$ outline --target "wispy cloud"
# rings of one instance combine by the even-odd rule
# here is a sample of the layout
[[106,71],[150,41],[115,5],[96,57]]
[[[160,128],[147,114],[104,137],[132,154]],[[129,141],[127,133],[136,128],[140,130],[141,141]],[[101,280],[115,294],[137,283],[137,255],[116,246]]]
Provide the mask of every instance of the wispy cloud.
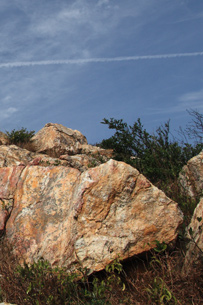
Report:
[[182,95],[179,99],[180,101],[185,103],[193,101],[200,102],[202,103],[202,108],[203,106],[203,88],[202,90],[190,92],[187,93]]
[[65,65],[76,64],[97,63],[119,62],[126,61],[148,60],[159,59],[166,59],[182,57],[186,57],[203,56],[203,52],[194,52],[190,53],[183,53],[165,54],[153,55],[135,56],[117,57],[107,58],[109,57],[103,58],[90,58],[78,59],[56,60],[39,61],[17,62],[0,63],[0,68],[11,68],[20,67],[33,66],[54,65]]
[[13,107],[10,107],[6,109],[1,111],[0,118],[2,119],[6,119],[10,117],[16,112],[18,111],[17,108]]
[[180,96],[177,100],[175,104],[171,106],[161,108],[161,107],[158,108],[154,107],[153,109],[149,108],[147,109],[150,110],[148,114],[161,115],[168,114],[181,113],[185,110],[188,109],[194,109],[198,111],[203,111],[203,89],[198,91],[189,92]]

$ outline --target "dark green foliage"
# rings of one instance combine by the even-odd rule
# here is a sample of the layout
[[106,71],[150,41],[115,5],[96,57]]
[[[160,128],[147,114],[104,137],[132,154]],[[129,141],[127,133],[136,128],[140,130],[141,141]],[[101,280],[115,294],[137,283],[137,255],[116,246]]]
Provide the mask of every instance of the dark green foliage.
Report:
[[6,130],[6,134],[10,142],[10,144],[15,144],[15,145],[19,144],[28,143],[34,135],[35,133],[35,131],[29,131],[25,128],[22,127],[21,129],[17,130],[13,129],[11,132],[7,131]]
[[142,124],[140,118],[131,126],[126,123],[121,119],[119,120],[112,118],[109,119],[111,120],[105,119],[100,123],[108,125],[108,129],[114,129],[115,131],[114,135],[108,139],[103,140],[100,144],[101,148],[109,148],[114,149],[115,159],[128,163],[135,167],[149,179],[154,183],[160,183],[160,181],[166,181],[176,178],[182,168],[190,158],[199,153],[203,148],[203,143],[199,143],[195,145],[185,143],[181,144],[170,134],[170,123],[169,121],[158,128],[154,134],[148,133]]

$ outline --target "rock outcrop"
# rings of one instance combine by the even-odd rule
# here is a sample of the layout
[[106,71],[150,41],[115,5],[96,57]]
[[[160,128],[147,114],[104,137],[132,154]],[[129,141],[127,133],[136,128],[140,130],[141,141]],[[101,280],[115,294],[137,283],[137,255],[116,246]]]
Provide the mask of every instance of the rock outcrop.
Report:
[[187,165],[184,166],[179,176],[179,180],[182,188],[182,192],[188,196],[195,199],[197,197],[201,197],[203,194],[203,150],[200,154],[194,157],[188,161]]
[[117,257],[124,259],[153,248],[155,240],[164,241],[168,243],[176,238],[178,225],[182,222],[182,215],[175,202],[166,197],[164,193],[155,187],[135,169],[124,163],[111,160],[106,163],[81,173],[79,170],[62,166],[53,167],[31,166],[20,166],[0,169],[1,185],[0,193],[1,203],[1,226],[6,232],[6,238],[14,247],[14,252],[22,259],[30,263],[42,257],[50,261],[52,265],[64,266],[73,271],[79,266],[86,267],[92,271],[100,270]]
[[59,124],[53,124],[49,123],[32,138],[32,152],[13,145],[0,145],[0,232],[13,247],[14,251],[22,262],[32,263],[42,257],[52,264],[65,267],[69,270],[75,270],[79,267],[88,268],[90,272],[101,270],[116,258],[124,259],[149,250],[155,246],[155,241],[170,243],[176,238],[178,226],[183,221],[183,216],[176,203],[167,197],[164,193],[154,186],[134,168],[127,164],[110,159],[112,155],[112,150],[106,150],[87,144],[86,138],[78,131],[74,131]]
[[[0,145],[0,167],[9,167],[21,165],[26,165],[24,166],[30,165],[51,166],[55,166],[59,165],[68,166],[78,169],[82,172],[88,169],[99,165],[109,160],[109,157],[112,151],[108,150],[103,154],[104,149],[100,149],[98,148],[93,146],[92,153],[91,152],[91,145],[87,145],[89,150],[89,154],[78,154],[73,156],[67,155],[62,155],[58,158],[51,157],[45,154],[33,152],[26,149],[21,148],[15,145]],[[99,153],[99,149],[101,153]]]
[[88,145],[86,137],[76,130],[71,129],[63,126],[64,125],[58,124],[48,123],[38,132],[36,134],[32,139],[32,145],[35,152],[48,154],[53,157],[59,157],[64,154],[76,154],[79,152],[80,146],[84,144]]
[[[37,154],[36,158],[40,156],[39,154],[45,154],[46,158],[41,156],[42,160],[41,165],[46,165],[46,163],[53,164],[53,160],[47,160],[47,157],[54,158],[58,158],[58,164],[62,165],[66,165],[78,169],[82,172],[88,169],[88,168],[97,166],[102,163],[106,162],[111,158],[113,154],[113,150],[108,150],[104,149],[94,146],[88,144],[85,136],[78,131],[62,126],[64,125],[58,124],[49,123],[44,126],[31,140],[32,150]],[[34,155],[29,154],[29,158]]]

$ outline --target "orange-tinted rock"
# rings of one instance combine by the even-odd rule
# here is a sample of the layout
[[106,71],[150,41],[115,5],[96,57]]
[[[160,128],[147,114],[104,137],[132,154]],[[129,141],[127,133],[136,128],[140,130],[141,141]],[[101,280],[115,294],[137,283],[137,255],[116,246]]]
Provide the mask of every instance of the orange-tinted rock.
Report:
[[77,239],[75,243],[75,248],[78,259],[84,266],[93,270],[100,270],[118,256],[123,259],[148,250],[153,247],[155,240],[169,242],[175,238],[177,233],[177,228],[182,220],[182,214],[172,200],[166,197],[164,193],[155,187],[142,175],[135,169],[124,163],[112,160],[100,166],[89,170],[81,175],[80,182],[80,186],[75,196],[76,203],[77,231]]
[[154,246],[154,240],[164,241],[168,243],[176,238],[178,225],[182,222],[182,214],[175,202],[168,198],[135,169],[124,163],[111,160],[106,163],[86,171],[81,174],[78,170],[66,167],[49,167],[33,166],[25,167],[19,179],[14,196],[14,206],[6,227],[6,237],[13,244],[15,251],[23,261],[31,262],[42,257],[50,261],[51,265],[61,265],[73,270],[79,266],[86,267],[92,271],[101,270],[118,256],[123,259],[148,250]]
[[16,191],[19,178],[24,168],[23,166],[17,166],[19,167],[7,168],[0,168],[0,231],[3,231],[5,228],[6,222],[8,219],[12,210],[13,204],[13,200],[15,192]]
[[13,198],[14,195],[17,187],[17,183],[19,182],[19,178],[24,168],[24,166],[15,166],[17,167],[0,168],[0,199],[8,199]]
[[11,241],[15,248],[16,252],[23,259],[30,261],[43,257],[49,260],[52,264],[57,263],[62,264],[67,255],[72,259],[72,241],[73,236],[72,232],[73,228],[72,223],[74,219],[71,215],[73,212],[73,201],[74,189],[77,184],[78,177],[80,174],[77,170],[66,167],[47,167],[33,166],[31,167],[26,167],[21,176],[14,198],[14,207],[7,224],[7,238]]

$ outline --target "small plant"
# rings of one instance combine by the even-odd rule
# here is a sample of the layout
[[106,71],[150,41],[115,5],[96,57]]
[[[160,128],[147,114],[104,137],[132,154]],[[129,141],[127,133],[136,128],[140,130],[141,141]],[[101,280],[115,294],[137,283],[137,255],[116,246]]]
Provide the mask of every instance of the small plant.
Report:
[[29,131],[25,128],[22,127],[21,129],[17,130],[13,129],[11,132],[7,131],[6,130],[6,134],[11,144],[20,145],[18,144],[28,143],[34,135],[35,133],[35,131]]
[[98,162],[94,159],[92,159],[88,164],[88,168],[96,167],[98,164]]
[[[111,263],[111,264],[107,265],[105,269],[106,275],[104,279],[99,279],[98,277],[94,277],[91,283],[87,281],[88,285],[86,285],[85,295],[91,299],[91,303],[86,303],[88,304],[92,304],[111,305],[111,304],[108,299],[108,298],[112,293],[113,287],[117,287],[116,288],[120,287],[123,292],[125,289],[125,285],[122,281],[120,277],[120,275],[123,270],[122,264],[120,262],[118,258]],[[90,283],[92,287],[91,289],[90,287]]]
[[61,165],[61,161],[57,159],[55,160],[53,165],[56,166],[57,166]]
[[162,243],[157,240],[155,240],[156,246],[154,249],[157,253],[161,253],[165,251],[167,248],[167,244],[163,241]]
[[149,299],[153,301],[153,304],[157,304],[161,305],[170,304],[172,305],[177,304],[177,300],[166,285],[162,278],[158,277],[156,278],[155,278],[152,284],[151,286],[150,284],[150,288],[146,288],[146,291],[148,294]]
[[[198,245],[198,241],[197,243],[195,236],[193,236],[197,234],[194,234],[198,232],[194,232],[191,226],[188,231],[189,238],[187,239],[191,242],[194,243],[195,246],[198,250],[201,256],[203,255],[203,251]],[[198,217],[196,218],[199,223],[198,230],[200,235],[200,231],[202,230],[203,225],[202,221],[202,217]]]

